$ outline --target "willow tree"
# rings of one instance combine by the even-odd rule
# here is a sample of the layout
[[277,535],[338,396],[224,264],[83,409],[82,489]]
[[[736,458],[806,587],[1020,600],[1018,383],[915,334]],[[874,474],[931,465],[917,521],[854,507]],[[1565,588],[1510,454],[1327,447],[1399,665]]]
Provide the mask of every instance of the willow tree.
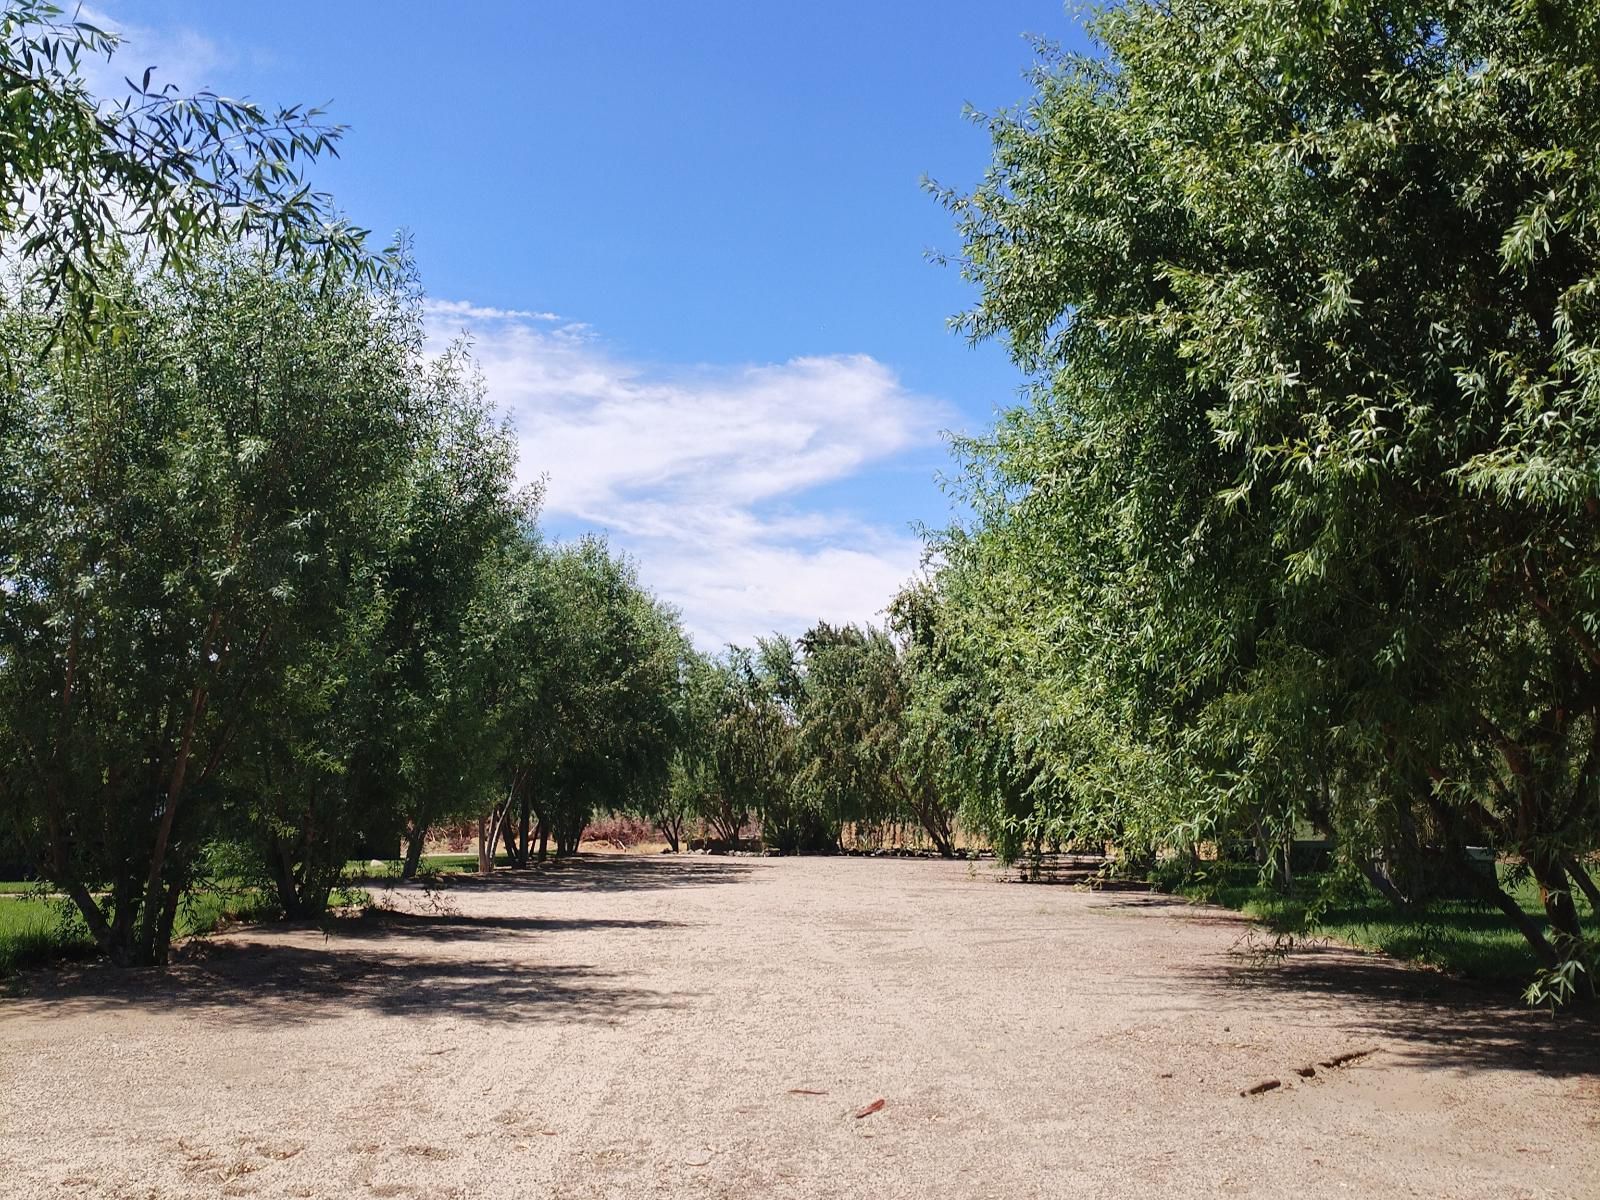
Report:
[[362,559],[350,559],[340,619],[296,661],[263,721],[253,774],[236,788],[245,829],[288,916],[320,914],[348,859],[362,847],[381,847],[384,858],[406,837],[405,876],[415,875],[428,827],[442,818],[477,814],[494,784],[503,731],[496,700],[508,632],[517,618],[515,586],[526,556],[519,545],[533,517],[535,497],[512,486],[515,455],[509,431],[491,410],[464,354],[454,351],[433,359],[413,352],[403,367],[413,398],[406,457],[381,496],[382,534]]
[[76,4],[71,14],[49,0],[6,0],[0,17],[0,254],[51,300],[62,302],[61,316],[91,330],[104,319],[117,272],[117,247],[134,244],[158,266],[184,269],[196,265],[219,238],[267,244],[279,261],[339,268],[373,278],[384,266],[364,249],[367,234],[338,217],[330,197],[304,183],[303,168],[320,156],[334,154],[343,131],[316,108],[291,106],[274,109],[204,91],[188,95],[161,81],[158,67],[130,65],[123,95],[91,95],[83,75],[87,60],[115,58],[119,36],[90,22]]
[[73,899],[103,950],[117,963],[160,962],[204,842],[215,834],[232,772],[247,771],[269,707],[292,686],[297,669],[348,621],[352,584],[391,541],[389,500],[409,461],[417,398],[408,376],[417,320],[405,297],[340,277],[279,271],[259,252],[223,253],[184,278],[124,276],[113,294],[112,324],[92,341],[61,339],[39,356],[39,328],[56,327],[57,307],[23,302],[0,309],[0,338],[24,367],[0,378],[0,792],[0,810],[36,855],[41,874]]
[[575,854],[586,826],[597,811],[620,811],[640,806],[641,798],[666,786],[677,736],[679,671],[686,643],[676,615],[641,586],[632,562],[611,552],[603,539],[588,537],[574,543],[540,548],[530,563],[526,598],[504,648],[510,674],[502,698],[504,735],[501,800],[489,822],[519,861],[526,861],[531,841],[538,840],[541,859],[553,838],[559,856]]
[[796,791],[817,797],[835,841],[846,822],[882,825],[907,819],[917,824],[942,856],[953,855],[951,802],[941,783],[937,749],[918,737],[909,719],[912,681],[906,652],[885,630],[820,622],[800,638],[804,667],[797,735]]
[[[1541,888],[1553,937],[1522,927],[1561,987],[1586,990],[1591,953],[1572,892],[1588,884],[1580,859],[1600,841],[1600,422],[1596,317],[1600,296],[1598,9],[1593,3],[1135,1],[1093,18],[1099,56],[1044,54],[1027,105],[989,118],[995,162],[975,193],[946,195],[963,231],[965,270],[982,295],[963,323],[974,338],[1001,337],[1038,385],[1033,403],[966,448],[978,521],[947,547],[953,570],[969,572],[992,601],[987,659],[1002,687],[1005,727],[1072,817],[1097,813],[1156,837],[1185,842],[1246,826],[1280,839],[1307,816],[1333,823],[1356,854],[1422,826],[1421,842],[1486,842],[1525,861]],[[1515,920],[1517,907],[1491,883],[1490,896]]]

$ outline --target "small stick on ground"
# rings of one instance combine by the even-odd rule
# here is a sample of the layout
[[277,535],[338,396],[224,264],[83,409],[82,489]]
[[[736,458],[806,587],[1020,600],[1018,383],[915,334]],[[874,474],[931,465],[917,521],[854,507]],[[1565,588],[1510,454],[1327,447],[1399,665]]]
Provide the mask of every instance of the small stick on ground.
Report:
[[1282,1087],[1281,1081],[1277,1079],[1268,1079],[1240,1092],[1240,1096],[1249,1096],[1258,1095]]
[[1374,1054],[1377,1048],[1370,1048],[1337,1055],[1327,1060],[1321,1061],[1318,1065],[1329,1069],[1341,1067],[1349,1063]]

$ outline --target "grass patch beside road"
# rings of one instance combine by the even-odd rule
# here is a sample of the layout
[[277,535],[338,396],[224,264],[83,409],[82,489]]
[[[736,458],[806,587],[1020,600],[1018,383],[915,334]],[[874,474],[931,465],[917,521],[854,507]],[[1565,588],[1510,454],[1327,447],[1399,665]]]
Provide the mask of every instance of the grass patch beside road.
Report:
[[[1526,984],[1539,967],[1528,944],[1497,909],[1475,901],[1436,901],[1420,914],[1400,914],[1364,881],[1341,881],[1335,889],[1326,875],[1301,876],[1288,892],[1260,881],[1255,867],[1215,863],[1201,876],[1175,887],[1177,894],[1231,908],[1255,919],[1278,933],[1325,937],[1345,944],[1437,967],[1474,979],[1498,983]],[[1542,927],[1546,921],[1536,888],[1530,881],[1511,882],[1502,877],[1502,885]],[[1587,905],[1580,899],[1580,913],[1588,914]]]
[[[399,860],[350,860],[345,866],[344,877],[349,882],[391,882],[400,880],[402,864]],[[474,874],[478,871],[477,853],[427,855],[423,856],[420,866],[421,873],[439,875]],[[502,852],[495,859],[495,867],[502,868],[513,866],[510,857]]]
[[[57,959],[90,957],[96,951],[95,943],[80,920],[66,910],[62,901],[24,894],[0,896],[0,978],[9,975],[21,968]],[[7,891],[24,891],[32,885]]]
[[[91,958],[97,953],[95,942],[74,906],[62,896],[49,893],[48,885],[32,881],[0,880],[0,979],[21,969],[54,961]],[[280,914],[271,893],[229,877],[190,894],[181,905],[174,929],[175,939],[209,933],[232,923],[271,920]],[[353,860],[345,866],[345,885],[334,892],[331,907],[345,907],[367,902],[360,885],[367,882],[382,884],[399,880],[400,861]],[[474,874],[478,868],[476,853],[424,856],[421,870],[430,875]],[[498,867],[510,866],[510,859],[502,854],[495,859]]]
[[[39,883],[0,884],[0,979],[24,968],[51,962],[95,957],[98,948],[76,908],[66,898],[44,894]],[[180,906],[174,925],[174,939],[215,932],[230,924],[274,919],[279,911],[275,898],[259,888],[219,885],[192,892]],[[364,893],[343,888],[335,893],[331,904],[338,906],[364,902]]]

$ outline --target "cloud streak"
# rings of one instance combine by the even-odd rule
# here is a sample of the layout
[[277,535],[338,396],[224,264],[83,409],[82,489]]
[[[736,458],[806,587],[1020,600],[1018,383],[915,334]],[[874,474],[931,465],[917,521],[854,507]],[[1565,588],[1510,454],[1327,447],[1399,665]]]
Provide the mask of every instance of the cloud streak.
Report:
[[639,560],[646,581],[680,609],[699,644],[708,648],[777,630],[797,634],[819,618],[840,621],[873,619],[918,565],[922,546],[909,530],[885,525],[870,515],[817,502],[818,488],[861,478],[935,442],[952,415],[943,404],[907,390],[889,367],[862,354],[798,357],[785,362],[731,367],[665,368],[629,361],[610,352],[586,326],[547,314],[485,308],[459,301],[434,301],[426,308],[431,345],[467,333],[493,401],[510,415],[517,434],[523,479],[546,478],[546,513],[556,527],[600,529]]
[[235,63],[235,56],[212,39],[189,28],[159,29],[121,19],[116,12],[86,6],[76,12],[80,18],[116,35],[121,42],[110,60],[97,56],[85,56],[81,65],[83,77],[92,95],[101,100],[120,98],[128,93],[128,78],[138,82],[146,68],[155,67],[150,84],[156,90],[171,84],[186,93],[217,86],[217,76]]

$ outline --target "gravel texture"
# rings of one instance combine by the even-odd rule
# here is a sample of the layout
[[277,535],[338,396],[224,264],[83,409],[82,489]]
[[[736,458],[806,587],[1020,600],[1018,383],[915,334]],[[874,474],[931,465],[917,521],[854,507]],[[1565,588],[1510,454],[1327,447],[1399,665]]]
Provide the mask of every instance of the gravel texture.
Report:
[[1600,1057],[1594,1032],[1381,959],[1322,948],[1265,968],[1238,951],[1247,926],[1232,914],[1141,893],[1096,893],[1004,882],[990,865],[875,859],[765,859],[588,855],[573,865],[385,896],[395,912],[315,929],[249,929],[188,946],[169,972],[119,973],[101,968],[35,974],[24,997],[0,1001],[0,1197],[153,1197],[1005,1197],[1582,1197],[1600,1197]]

